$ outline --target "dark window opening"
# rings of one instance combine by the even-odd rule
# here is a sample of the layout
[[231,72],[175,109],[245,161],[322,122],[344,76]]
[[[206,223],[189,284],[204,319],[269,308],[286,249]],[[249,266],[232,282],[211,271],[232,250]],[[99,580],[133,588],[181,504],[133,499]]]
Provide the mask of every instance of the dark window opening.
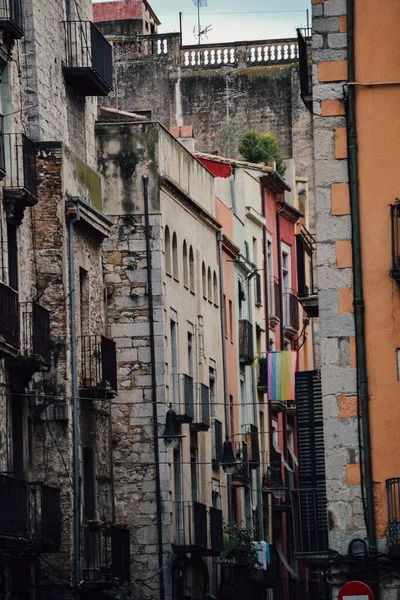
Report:
[[9,276],[8,278],[9,286],[14,290],[18,291],[18,287],[19,283],[18,278],[18,248],[17,231],[17,227],[11,223],[7,223],[7,239],[8,261]]
[[96,507],[95,496],[95,483],[94,460],[94,454],[92,449],[88,448],[83,448],[83,474],[84,508],[84,518],[92,521],[95,517],[95,511]]

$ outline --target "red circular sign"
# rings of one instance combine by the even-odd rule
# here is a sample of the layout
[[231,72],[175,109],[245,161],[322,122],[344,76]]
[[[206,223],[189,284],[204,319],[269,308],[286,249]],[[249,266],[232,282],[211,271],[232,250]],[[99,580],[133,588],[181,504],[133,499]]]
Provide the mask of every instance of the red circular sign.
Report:
[[365,584],[361,582],[357,581],[347,582],[340,590],[339,593],[338,600],[373,600],[373,594],[370,588]]

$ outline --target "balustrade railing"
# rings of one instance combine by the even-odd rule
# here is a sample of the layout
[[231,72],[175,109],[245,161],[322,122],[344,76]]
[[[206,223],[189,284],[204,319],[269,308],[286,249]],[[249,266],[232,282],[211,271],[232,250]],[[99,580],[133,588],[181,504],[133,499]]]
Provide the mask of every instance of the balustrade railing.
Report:
[[223,549],[223,515],[221,510],[212,507],[208,507],[200,502],[175,502],[173,506],[173,517],[174,521],[173,538],[173,544],[178,547],[195,548],[207,555],[218,555]]

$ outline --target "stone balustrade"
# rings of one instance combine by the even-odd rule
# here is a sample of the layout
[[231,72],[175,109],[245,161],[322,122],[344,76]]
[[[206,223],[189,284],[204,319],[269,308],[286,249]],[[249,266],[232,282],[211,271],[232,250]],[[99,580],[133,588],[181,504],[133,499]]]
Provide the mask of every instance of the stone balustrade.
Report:
[[112,40],[114,48],[114,57],[116,61],[130,60],[140,56],[148,56],[158,58],[165,58],[178,63],[183,68],[191,69],[200,68],[216,68],[227,67],[242,68],[260,65],[272,65],[289,64],[298,61],[298,43],[297,38],[268,40],[227,43],[180,46],[180,34],[173,33],[164,35],[140,36],[136,38],[116,38]]

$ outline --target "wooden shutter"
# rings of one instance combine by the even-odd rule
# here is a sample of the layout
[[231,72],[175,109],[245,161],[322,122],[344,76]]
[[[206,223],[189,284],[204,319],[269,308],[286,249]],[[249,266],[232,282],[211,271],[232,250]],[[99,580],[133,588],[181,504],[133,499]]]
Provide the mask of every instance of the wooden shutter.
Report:
[[307,547],[302,550],[310,552],[326,550],[328,545],[327,538],[326,482],[322,395],[320,372],[316,370],[296,373],[297,438],[298,444],[299,476],[299,489],[298,493],[299,505],[299,520],[303,529],[302,538]]

